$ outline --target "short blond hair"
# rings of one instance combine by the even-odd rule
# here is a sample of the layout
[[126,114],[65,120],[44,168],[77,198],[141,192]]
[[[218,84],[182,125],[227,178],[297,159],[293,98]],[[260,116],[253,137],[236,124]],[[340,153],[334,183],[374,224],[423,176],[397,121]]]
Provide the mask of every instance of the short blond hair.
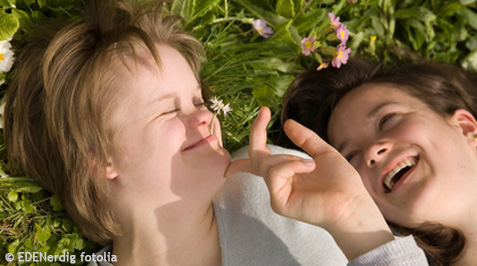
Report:
[[80,227],[88,238],[101,244],[109,243],[114,237],[120,235],[120,229],[108,203],[110,193],[104,175],[108,160],[115,150],[114,145],[115,129],[109,122],[113,111],[117,108],[116,89],[113,85],[115,76],[111,71],[111,65],[119,59],[124,63],[124,57],[134,55],[138,46],[146,47],[159,64],[160,56],[156,50],[156,44],[167,45],[182,53],[199,80],[200,57],[204,50],[197,40],[180,29],[175,18],[171,16],[163,16],[162,1],[152,1],[145,5],[136,5],[120,0],[96,0],[92,2],[84,19],[60,27],[55,23],[45,26],[28,40],[27,46],[23,48],[16,62],[15,75],[7,92],[5,135],[12,165],[17,166],[33,177],[46,189],[56,194],[69,214]]

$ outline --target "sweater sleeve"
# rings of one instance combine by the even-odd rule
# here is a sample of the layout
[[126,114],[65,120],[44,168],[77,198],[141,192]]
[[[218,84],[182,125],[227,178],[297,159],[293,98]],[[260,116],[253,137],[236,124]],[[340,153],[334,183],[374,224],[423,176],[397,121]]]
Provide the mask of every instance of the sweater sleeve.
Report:
[[396,237],[396,239],[356,258],[348,263],[348,266],[380,265],[399,266],[418,266],[429,265],[424,252],[415,242],[414,238],[411,235],[406,237]]

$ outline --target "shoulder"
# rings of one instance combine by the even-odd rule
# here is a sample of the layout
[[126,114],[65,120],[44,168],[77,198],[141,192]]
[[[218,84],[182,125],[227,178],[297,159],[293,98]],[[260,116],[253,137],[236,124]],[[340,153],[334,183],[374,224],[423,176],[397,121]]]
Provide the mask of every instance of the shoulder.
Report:
[[[301,151],[293,149],[291,149],[279,146],[270,144],[267,144],[267,147],[271,153],[272,154],[283,154],[292,155],[308,159],[311,158],[309,155]],[[245,146],[231,154],[233,160],[247,158],[249,157],[248,152],[248,150],[249,146]]]
[[91,255],[86,255],[84,259],[85,259],[85,262],[88,262],[87,266],[114,266],[108,261],[116,261],[117,260],[113,258],[112,260],[111,259],[112,256],[116,257],[112,254],[112,246],[107,246],[105,247]]
[[[284,217],[277,214],[271,209],[269,192],[263,178],[247,173],[238,173],[228,177],[226,183],[214,202],[214,207],[224,259],[230,263],[245,259],[253,264],[261,263],[267,265],[345,265],[347,261],[332,238],[324,229]],[[288,154],[306,158],[308,155],[302,152],[272,145],[266,145],[272,154]],[[248,158],[248,147],[245,147],[231,154],[233,159]],[[247,254],[245,258],[243,254]]]

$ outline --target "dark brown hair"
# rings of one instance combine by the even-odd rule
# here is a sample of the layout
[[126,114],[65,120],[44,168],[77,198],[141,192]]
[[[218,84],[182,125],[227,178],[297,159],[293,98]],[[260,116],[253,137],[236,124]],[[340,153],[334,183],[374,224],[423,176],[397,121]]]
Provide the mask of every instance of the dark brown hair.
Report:
[[135,59],[136,51],[143,49],[152,54],[159,65],[161,59],[156,48],[157,44],[169,46],[182,53],[199,80],[200,56],[204,50],[197,40],[180,29],[174,17],[164,17],[161,10],[163,1],[153,1],[137,7],[124,0],[93,0],[83,20],[61,26],[54,23],[46,24],[33,33],[19,55],[14,67],[14,78],[8,87],[5,114],[5,135],[11,164],[20,168],[35,179],[46,189],[56,194],[66,210],[89,238],[101,244],[107,243],[121,232],[109,201],[109,188],[104,176],[109,157],[115,153],[115,137],[117,131],[110,122],[112,113],[118,108],[116,74],[111,71],[114,64],[125,63],[126,58]]
[[[383,66],[358,59],[352,59],[340,68],[330,68],[319,71],[311,70],[296,78],[290,86],[286,93],[281,114],[281,125],[288,119],[294,119],[315,132],[328,142],[328,125],[331,113],[340,100],[350,91],[365,84],[387,84],[399,89],[423,102],[431,109],[443,117],[451,117],[458,108],[467,110],[477,117],[477,78],[475,73],[469,73],[458,67],[451,65],[425,61],[403,64],[385,68]],[[465,237],[459,230],[438,224],[432,223],[427,223],[415,228],[407,228],[396,225],[392,225],[400,235],[413,235],[418,243],[426,252],[429,261],[433,265],[448,265],[462,254],[465,247]],[[279,144],[293,148],[298,148],[285,137],[282,126]]]

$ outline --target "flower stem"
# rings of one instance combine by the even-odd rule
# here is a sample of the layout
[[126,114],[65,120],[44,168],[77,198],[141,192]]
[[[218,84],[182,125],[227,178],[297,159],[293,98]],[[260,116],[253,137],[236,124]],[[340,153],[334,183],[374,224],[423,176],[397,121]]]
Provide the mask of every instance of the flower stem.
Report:
[[217,113],[215,113],[213,118],[212,121],[210,129],[210,134],[213,135],[214,130],[214,126],[217,115]]

